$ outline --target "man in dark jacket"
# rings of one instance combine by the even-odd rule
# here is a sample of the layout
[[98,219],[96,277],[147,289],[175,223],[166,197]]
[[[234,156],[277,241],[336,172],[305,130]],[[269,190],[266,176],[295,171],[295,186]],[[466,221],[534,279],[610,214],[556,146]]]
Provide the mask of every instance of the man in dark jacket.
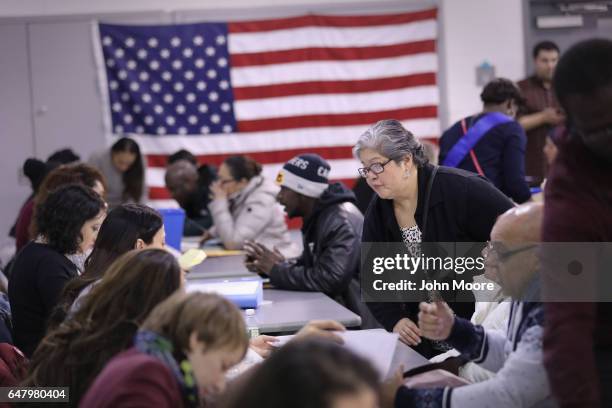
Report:
[[361,235],[363,223],[363,216],[355,204],[355,195],[340,183],[328,184],[328,175],[331,167],[324,159],[315,154],[302,154],[290,160],[284,165],[277,178],[277,182],[282,187],[277,199],[284,206],[289,218],[298,217],[303,218],[303,254],[295,260],[285,260],[280,253],[256,243],[248,243],[245,247],[248,255],[247,266],[250,270],[269,277],[272,284],[279,289],[310,291],[320,291],[331,297],[341,300],[349,308],[362,316],[362,327],[367,324],[364,314],[368,311],[361,302],[358,281]]
[[483,103],[483,111],[479,114],[467,117],[456,123],[444,132],[440,139],[440,163],[444,165],[449,153],[471,128],[492,113],[507,115],[506,122],[495,125],[483,134],[472,150],[463,157],[456,167],[473,172],[478,173],[487,178],[501,191],[517,203],[522,203],[530,199],[530,191],[525,178],[525,155],[526,137],[523,128],[514,120],[519,106],[524,101],[517,86],[509,80],[502,78],[497,78],[486,85],[480,96]]

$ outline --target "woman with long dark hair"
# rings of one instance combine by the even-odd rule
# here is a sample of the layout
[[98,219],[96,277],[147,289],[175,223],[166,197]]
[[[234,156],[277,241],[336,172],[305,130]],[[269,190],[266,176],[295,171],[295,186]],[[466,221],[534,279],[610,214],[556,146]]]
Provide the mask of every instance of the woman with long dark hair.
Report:
[[113,263],[99,284],[94,287],[72,318],[66,320],[56,329],[48,333],[31,358],[28,376],[24,382],[25,386],[42,387],[61,386],[70,388],[70,406],[78,406],[81,398],[93,380],[112,357],[132,346],[134,336],[139,326],[156,306],[181,287],[182,273],[174,256],[165,250],[157,249],[131,250]]
[[58,305],[51,318],[50,326],[54,327],[60,324],[66,316],[74,312],[82,301],[83,297],[98,283],[112,263],[123,254],[133,249],[160,248],[165,247],[165,233],[161,216],[157,211],[143,204],[129,203],[115,208],[109,212],[101,227],[92,252],[86,262],[83,274],[69,282],[65,287]]
[[248,342],[244,321],[238,308],[226,299],[217,294],[196,292],[187,294],[178,292],[156,307],[147,318],[134,338],[134,346],[113,358],[95,380],[82,400],[82,406],[90,408],[106,408],[121,406],[134,406],[164,408],[208,406],[202,402],[215,397],[225,389],[226,373],[231,367],[241,361],[247,350]]
[[104,174],[108,185],[107,200],[111,208],[126,202],[138,202],[142,201],[144,190],[144,165],[142,155],[138,144],[133,140],[126,137],[121,137],[109,148],[94,154],[88,161]]

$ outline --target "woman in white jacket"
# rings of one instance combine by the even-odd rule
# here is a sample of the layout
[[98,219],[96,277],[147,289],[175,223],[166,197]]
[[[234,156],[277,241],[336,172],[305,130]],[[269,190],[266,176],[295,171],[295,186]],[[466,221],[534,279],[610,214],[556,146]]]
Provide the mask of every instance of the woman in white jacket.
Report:
[[260,175],[262,166],[247,156],[234,156],[226,159],[221,165],[218,172],[218,180],[211,185],[213,198],[208,207],[213,219],[213,226],[203,238],[218,237],[226,249],[241,249],[245,241],[255,240],[271,249],[275,248],[286,257],[297,256],[296,252],[297,248],[291,241],[286,224],[283,209],[275,200],[280,188]]

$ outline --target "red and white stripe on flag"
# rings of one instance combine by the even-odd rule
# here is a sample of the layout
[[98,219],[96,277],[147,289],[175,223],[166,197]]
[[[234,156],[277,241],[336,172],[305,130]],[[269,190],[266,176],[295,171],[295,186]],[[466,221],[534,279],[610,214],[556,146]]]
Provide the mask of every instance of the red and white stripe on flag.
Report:
[[357,16],[332,16],[312,15],[280,19],[229,23],[228,45],[230,54],[230,72],[238,131],[231,134],[207,135],[135,136],[147,157],[147,183],[152,201],[169,199],[164,183],[166,156],[182,148],[189,150],[202,162],[217,164],[230,155],[247,154],[264,165],[264,175],[273,178],[283,163],[295,155],[304,152],[316,152],[331,162],[331,179],[344,181],[350,185],[357,175],[358,164],[352,157],[351,148],[361,133],[378,120],[392,118],[402,121],[419,138],[438,138],[440,131],[438,116],[439,91],[436,82],[438,64],[436,51],[437,8],[422,11],[398,14]]

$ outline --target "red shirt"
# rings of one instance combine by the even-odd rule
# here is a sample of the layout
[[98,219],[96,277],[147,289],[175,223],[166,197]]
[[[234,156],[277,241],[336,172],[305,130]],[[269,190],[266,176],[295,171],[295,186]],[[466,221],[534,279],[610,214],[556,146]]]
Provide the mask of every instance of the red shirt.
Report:
[[19,214],[16,224],[15,228],[16,246],[16,253],[18,253],[30,240],[29,228],[33,217],[34,207],[34,199],[32,198],[23,205],[23,206]]
[[185,407],[179,385],[171,371],[160,361],[156,358],[142,353],[132,348],[115,356],[105,367],[95,380],[81,401],[79,406],[91,408],[142,407],[170,408]]
[[[525,159],[525,170],[527,175],[535,177],[538,183],[542,181],[546,175],[547,171],[547,163],[543,151],[547,135],[553,127],[549,125],[545,124],[526,132],[527,140]],[[520,114],[525,115],[536,113],[551,107],[557,109],[561,108],[553,92],[552,88],[545,88],[541,80],[533,76],[518,82],[518,85],[526,102]]]
[[[545,303],[544,362],[547,370],[553,394],[562,407],[600,407],[601,389],[596,363],[598,352],[612,352],[612,303],[559,303]],[[580,141],[570,139],[560,144],[558,157],[552,166],[545,190],[545,207],[542,239],[546,242],[612,242],[612,164],[596,158]]]

